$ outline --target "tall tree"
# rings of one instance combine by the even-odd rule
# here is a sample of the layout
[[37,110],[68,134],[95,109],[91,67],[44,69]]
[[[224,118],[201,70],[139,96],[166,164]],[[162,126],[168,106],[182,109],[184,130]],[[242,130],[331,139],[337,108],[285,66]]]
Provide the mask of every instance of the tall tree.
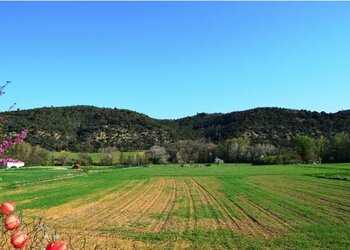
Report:
[[297,135],[293,140],[293,144],[295,152],[298,154],[303,162],[306,163],[310,161],[316,161],[316,143],[314,139],[308,136]]

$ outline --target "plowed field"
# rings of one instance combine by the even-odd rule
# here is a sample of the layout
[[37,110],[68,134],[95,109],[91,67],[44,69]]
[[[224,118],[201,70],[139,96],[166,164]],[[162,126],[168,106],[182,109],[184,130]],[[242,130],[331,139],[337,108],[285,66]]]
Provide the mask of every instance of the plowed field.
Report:
[[[329,176],[349,175],[350,165],[294,166],[271,166],[255,167],[247,165],[203,166],[182,167],[173,165],[148,168],[109,170],[93,170],[88,173],[60,170],[55,173],[48,169],[36,170],[32,169],[2,172],[1,200],[13,199],[28,218],[42,216],[48,225],[57,230],[61,239],[72,242],[71,248],[80,249],[85,244],[85,249],[198,249],[299,248],[348,248],[350,241],[350,182],[333,178],[323,178],[325,173]],[[50,178],[46,180],[41,173],[41,179],[36,181],[32,174],[48,171]],[[16,183],[12,175],[17,175]]]

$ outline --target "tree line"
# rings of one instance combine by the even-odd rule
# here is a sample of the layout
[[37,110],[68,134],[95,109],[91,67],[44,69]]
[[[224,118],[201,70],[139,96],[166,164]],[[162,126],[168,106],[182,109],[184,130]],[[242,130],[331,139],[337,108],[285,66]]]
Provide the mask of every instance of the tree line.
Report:
[[22,160],[28,165],[53,165],[68,166],[77,163],[87,166],[93,165],[110,166],[144,166],[150,164],[183,163],[213,163],[218,159],[228,163],[252,163],[256,165],[279,164],[312,163],[333,163],[350,162],[350,135],[346,133],[340,133],[328,138],[321,136],[315,138],[305,135],[298,135],[291,139],[290,144],[284,147],[276,147],[275,145],[267,143],[254,143],[247,137],[232,138],[217,144],[206,140],[182,140],[172,143],[168,143],[163,146],[155,145],[151,147],[146,151],[132,154],[123,152],[119,152],[117,158],[115,153],[119,150],[114,147],[103,148],[99,150],[100,158],[95,162],[89,153],[79,153],[77,157],[71,157],[68,152],[56,154],[39,146],[32,146],[28,143],[21,143],[12,147],[7,153],[6,156]]
[[82,152],[78,154],[73,154],[64,151],[60,152],[56,152],[50,151],[39,146],[31,146],[29,143],[23,142],[22,143],[15,145],[6,152],[6,156],[23,161],[26,166],[72,166],[75,164],[79,164],[83,166],[132,166],[147,165],[148,162],[143,152],[120,152],[113,148],[104,148],[99,151],[98,156],[94,160],[90,153]]
[[308,163],[333,163],[350,162],[350,135],[346,133],[340,133],[328,138],[321,136],[315,138],[305,135],[298,135],[291,139],[289,145],[282,147],[277,147],[272,144],[264,143],[254,143],[247,137],[232,138],[218,144],[202,140],[184,140],[165,145],[164,147],[156,146],[151,147],[146,153],[149,162],[157,164],[158,163],[213,163],[217,159],[221,159],[227,163],[251,163],[258,165]]

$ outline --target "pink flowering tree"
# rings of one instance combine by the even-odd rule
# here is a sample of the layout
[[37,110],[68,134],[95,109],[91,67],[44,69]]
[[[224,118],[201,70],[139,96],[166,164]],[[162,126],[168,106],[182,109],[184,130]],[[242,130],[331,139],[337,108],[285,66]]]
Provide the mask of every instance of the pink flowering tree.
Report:
[[[0,145],[0,155],[3,155],[10,147],[19,143],[23,141],[26,136],[28,132],[28,129],[23,129],[25,130],[21,131],[17,138],[9,140],[4,140]],[[17,159],[9,158],[0,158],[0,164],[5,164],[8,162],[14,162],[18,161]]]
[[[7,150],[12,146],[22,142],[28,133],[28,129],[24,129],[24,130],[20,132],[18,136],[14,139],[10,139],[2,141],[0,145],[0,156],[6,153]],[[5,164],[8,162],[16,162],[17,160],[18,159],[6,158],[0,158],[0,164]],[[1,97],[4,93],[5,94],[4,90],[6,87],[10,82],[11,81],[6,81],[4,85],[0,86],[0,95]],[[0,123],[3,122],[4,118],[5,117],[0,116]]]

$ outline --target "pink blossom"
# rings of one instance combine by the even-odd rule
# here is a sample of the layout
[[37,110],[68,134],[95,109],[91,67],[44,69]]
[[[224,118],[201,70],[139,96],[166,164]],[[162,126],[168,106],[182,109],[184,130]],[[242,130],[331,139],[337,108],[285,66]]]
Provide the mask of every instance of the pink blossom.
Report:
[[[22,142],[28,133],[29,132],[28,129],[24,129],[15,139],[11,140],[4,140],[4,141],[0,143],[0,155],[3,155],[8,149],[8,148],[21,142]],[[0,159],[0,164],[3,164],[9,162],[15,162],[18,160],[10,158],[6,158],[4,159]],[[6,81],[4,85],[0,86],[0,96],[4,94],[5,93],[4,90],[9,83],[11,83],[10,81]],[[0,116],[0,124],[4,119],[4,117]]]
[[0,164],[5,164],[9,162],[18,162],[18,160],[11,158],[8,158],[4,159],[0,159]]
[[4,140],[0,145],[0,155],[4,154],[9,147],[17,144],[23,141],[23,140],[28,133],[28,129],[25,129],[20,133],[18,137],[13,140]]

